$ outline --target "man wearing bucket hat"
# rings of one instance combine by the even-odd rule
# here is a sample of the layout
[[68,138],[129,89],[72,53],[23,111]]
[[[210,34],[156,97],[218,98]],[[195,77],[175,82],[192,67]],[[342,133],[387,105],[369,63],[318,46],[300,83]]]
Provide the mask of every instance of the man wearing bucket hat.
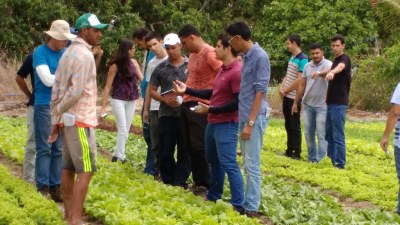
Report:
[[48,141],[52,142],[56,140],[60,129],[63,142],[62,185],[62,189],[64,200],[64,217],[68,222],[68,224],[82,224],[82,211],[83,205],[92,175],[96,171],[95,158],[97,152],[94,128],[98,123],[96,113],[97,87],[96,78],[96,69],[95,60],[92,51],[92,46],[98,46],[102,35],[102,29],[106,28],[109,24],[102,24],[94,14],[86,13],[77,19],[75,27],[78,31],[78,37],[71,44],[62,57],[56,73],[56,80],[53,88],[51,104],[52,120],[52,131]]
[[68,22],[61,20],[57,20],[51,23],[50,30],[44,32],[49,36],[48,42],[36,48],[33,54],[33,63],[35,83],[34,124],[36,149],[37,151],[36,156],[35,179],[37,188],[42,194],[46,196],[50,193],[51,198],[55,201],[62,201],[60,186],[61,182],[62,154],[62,144],[60,139],[50,144],[47,140],[51,130],[50,104],[52,87],[54,83],[55,78],[54,74],[58,66],[58,62],[65,50],[68,38],[75,38],[76,36],[70,33],[70,28]]

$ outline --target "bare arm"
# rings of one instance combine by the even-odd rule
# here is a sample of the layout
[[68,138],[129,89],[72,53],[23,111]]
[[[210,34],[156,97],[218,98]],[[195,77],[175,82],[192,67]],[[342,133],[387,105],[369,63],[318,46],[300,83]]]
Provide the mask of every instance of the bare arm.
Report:
[[288,93],[290,92],[297,89],[299,84],[303,78],[302,77],[302,73],[299,72],[298,74],[298,78],[290,85],[284,90],[286,92],[284,93]]
[[345,69],[345,64],[343,63],[339,63],[338,66],[337,66],[333,69],[329,71],[326,75],[326,80],[331,80],[335,77],[333,76],[341,72]]
[[32,96],[32,92],[30,91],[24,78],[18,75],[15,78],[15,80],[19,87],[22,92],[29,98]]
[[116,64],[112,64],[109,68],[107,77],[107,81],[105,86],[103,90],[102,97],[101,111],[100,114],[101,115],[105,113],[105,109],[110,91],[112,87],[112,84],[116,75],[118,69]]
[[396,104],[393,104],[389,113],[387,120],[385,129],[384,134],[381,140],[380,145],[383,150],[386,150],[388,146],[389,141],[389,137],[391,133],[394,128],[400,114],[400,105]]
[[304,95],[305,90],[307,81],[306,78],[302,78],[299,83],[299,84],[298,88],[296,92],[296,96],[293,103],[292,110],[292,114],[298,112],[298,108],[297,107],[298,103],[302,98]]
[[137,73],[137,78],[141,81],[142,81],[144,77],[143,78],[143,74],[139,65],[137,61],[133,59],[132,60],[132,61],[134,65],[135,69]]

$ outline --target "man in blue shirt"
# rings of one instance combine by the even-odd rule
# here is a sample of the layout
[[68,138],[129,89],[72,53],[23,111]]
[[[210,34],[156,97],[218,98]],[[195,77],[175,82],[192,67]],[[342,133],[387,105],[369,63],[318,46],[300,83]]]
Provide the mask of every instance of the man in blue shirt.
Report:
[[33,54],[33,64],[35,80],[35,93],[34,116],[35,140],[37,153],[36,158],[35,179],[38,190],[46,197],[49,192],[52,199],[59,202],[62,201],[60,185],[61,185],[62,157],[62,143],[61,139],[57,139],[54,143],[49,144],[48,140],[51,130],[51,120],[50,109],[51,93],[55,78],[55,73],[60,59],[65,49],[68,39],[77,37],[71,34],[69,24],[63,20],[57,20],[52,23],[50,30],[45,32],[49,37],[48,42],[36,48]]
[[239,132],[240,144],[243,160],[243,165],[246,175],[246,179],[245,198],[243,207],[249,217],[253,217],[257,215],[260,202],[261,179],[260,162],[260,154],[263,143],[263,137],[267,127],[269,107],[266,99],[266,95],[270,77],[270,62],[267,53],[256,43],[252,42],[251,38],[251,32],[247,24],[243,22],[236,22],[228,26],[226,31],[230,38],[229,43],[236,51],[245,53],[244,62],[242,70],[239,98]]

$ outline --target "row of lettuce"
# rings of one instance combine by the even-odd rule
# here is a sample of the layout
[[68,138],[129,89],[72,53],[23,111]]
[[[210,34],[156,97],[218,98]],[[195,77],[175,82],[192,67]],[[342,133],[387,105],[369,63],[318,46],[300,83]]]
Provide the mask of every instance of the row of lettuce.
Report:
[[[222,201],[216,203],[206,202],[200,197],[195,196],[190,192],[179,188],[168,186],[156,181],[150,176],[144,174],[142,163],[145,154],[142,139],[136,136],[130,136],[130,143],[138,144],[128,153],[129,160],[132,164],[112,163],[98,155],[98,170],[91,183],[84,210],[91,216],[106,224],[166,224],[239,224],[259,224],[258,219],[250,219],[235,212],[230,204]],[[3,219],[1,216],[14,212],[13,208],[7,206],[0,208],[0,224],[63,224],[61,212],[57,209],[49,209],[45,206],[37,206],[43,203],[56,206],[53,202],[46,200],[34,190],[32,186],[10,176],[0,180],[17,180],[16,187],[28,191],[37,197],[30,200],[37,203],[32,205],[40,211],[52,210],[53,214],[49,213],[47,217],[43,216],[40,221],[26,222],[20,219],[25,218],[37,217],[34,210],[25,210],[25,205],[18,200],[15,207],[20,207],[22,211],[20,215]],[[26,133],[25,118],[16,118],[0,117],[0,150],[9,158],[21,164],[23,156],[23,149]],[[98,135],[99,148],[103,148],[101,143],[112,144],[115,135],[99,130]],[[0,198],[9,198],[0,191]],[[8,189],[0,181],[0,188]],[[20,199],[23,193],[18,193],[16,198]],[[48,217],[55,214],[56,219]],[[10,209],[2,212],[2,208]]]
[[[262,169],[264,173],[260,211],[275,224],[400,224],[400,218],[394,212],[397,196],[397,184],[393,159],[385,155],[378,149],[379,145],[377,137],[384,124],[380,123],[366,123],[348,122],[346,126],[348,150],[348,165],[346,170],[337,170],[330,165],[329,160],[325,160],[319,164],[310,164],[304,161],[291,160],[283,156],[284,147],[281,142],[285,136],[282,120],[272,119],[268,127],[262,159]],[[135,135],[130,135],[127,147],[128,165],[112,164],[100,157],[98,161],[100,169],[93,180],[85,206],[85,210],[91,215],[107,224],[243,224],[253,224],[258,222],[238,215],[231,208],[227,202],[230,194],[227,186],[225,190],[224,201],[216,203],[207,202],[179,188],[162,185],[143,173],[146,146],[142,138]],[[22,158],[24,138],[24,118],[0,118],[0,147],[5,154],[18,162],[22,162]],[[345,209],[337,199],[322,193],[320,189],[334,190],[344,198],[351,197],[357,200],[366,200],[375,204],[376,206],[367,205],[366,209]],[[101,130],[97,130],[98,148],[111,151],[115,145],[115,133]],[[9,130],[19,130],[15,136],[10,138]],[[4,150],[6,146],[13,146],[11,151]]]

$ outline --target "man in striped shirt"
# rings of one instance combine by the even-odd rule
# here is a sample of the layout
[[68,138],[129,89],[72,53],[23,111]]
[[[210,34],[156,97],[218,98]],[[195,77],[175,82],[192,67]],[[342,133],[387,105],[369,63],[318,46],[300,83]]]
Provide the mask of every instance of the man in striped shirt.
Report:
[[82,210],[87,191],[93,172],[96,171],[95,159],[97,151],[94,127],[98,125],[96,111],[97,90],[96,75],[96,66],[92,50],[92,46],[98,45],[102,34],[102,30],[109,24],[101,24],[95,15],[87,13],[77,19],[76,24],[76,28],[78,31],[78,36],[64,54],[60,61],[56,74],[55,83],[53,87],[51,99],[52,131],[48,142],[54,141],[58,135],[58,131],[60,128],[63,141],[62,178],[62,190],[64,198],[64,206],[65,210],[64,217],[68,224],[82,224]]
[[285,120],[285,127],[287,135],[287,147],[285,155],[292,158],[296,159],[300,159],[301,149],[301,134],[300,119],[301,101],[298,102],[298,112],[292,113],[292,108],[299,82],[301,81],[303,69],[305,65],[308,61],[307,56],[300,50],[301,42],[300,36],[296,34],[291,34],[293,35],[289,35],[286,42],[287,48],[292,55],[288,63],[287,73],[285,77],[280,88],[280,95],[283,99],[283,103],[282,108]]

